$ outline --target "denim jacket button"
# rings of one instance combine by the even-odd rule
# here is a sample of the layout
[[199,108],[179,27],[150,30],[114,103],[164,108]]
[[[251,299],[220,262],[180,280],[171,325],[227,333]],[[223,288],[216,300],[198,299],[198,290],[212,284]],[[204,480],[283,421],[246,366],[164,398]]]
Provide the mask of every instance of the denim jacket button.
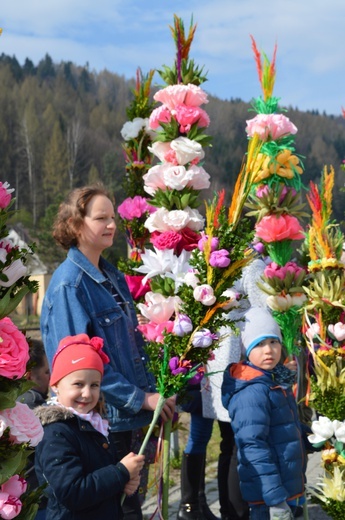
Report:
[[105,320],[106,323],[109,323],[110,321],[109,317],[108,319],[107,317]]

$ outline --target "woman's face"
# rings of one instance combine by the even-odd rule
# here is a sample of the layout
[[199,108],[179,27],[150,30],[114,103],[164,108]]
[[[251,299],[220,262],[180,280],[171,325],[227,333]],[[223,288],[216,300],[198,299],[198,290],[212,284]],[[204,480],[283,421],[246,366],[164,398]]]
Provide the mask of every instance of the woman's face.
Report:
[[86,207],[86,214],[84,218],[83,223],[79,231],[78,242],[79,248],[87,255],[88,252],[95,252],[100,253],[105,249],[112,245],[116,229],[114,208],[112,202],[104,195],[95,195],[89,202]]

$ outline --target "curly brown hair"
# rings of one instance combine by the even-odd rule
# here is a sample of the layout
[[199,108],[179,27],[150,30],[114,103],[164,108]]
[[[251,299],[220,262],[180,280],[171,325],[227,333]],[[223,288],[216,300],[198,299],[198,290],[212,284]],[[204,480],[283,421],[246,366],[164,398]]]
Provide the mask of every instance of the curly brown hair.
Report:
[[86,214],[86,206],[94,196],[103,195],[110,199],[113,204],[115,203],[114,199],[104,185],[100,183],[90,185],[75,189],[68,195],[66,200],[60,204],[57,216],[53,226],[53,236],[57,243],[63,247],[63,249],[68,250],[72,247],[78,245],[78,234]]

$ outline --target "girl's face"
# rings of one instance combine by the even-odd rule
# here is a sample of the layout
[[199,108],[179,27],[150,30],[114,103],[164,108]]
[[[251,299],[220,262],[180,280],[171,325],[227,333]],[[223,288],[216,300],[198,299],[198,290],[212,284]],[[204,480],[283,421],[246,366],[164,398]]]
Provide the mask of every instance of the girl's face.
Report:
[[281,356],[281,350],[282,346],[279,340],[274,338],[266,338],[253,348],[249,355],[249,361],[256,366],[265,370],[273,370],[280,360]]
[[101,374],[99,371],[92,369],[82,369],[71,373],[62,378],[56,385],[52,387],[54,391],[57,395],[57,399],[59,403],[66,407],[70,407],[80,413],[87,414],[95,407],[99,400],[100,394],[101,378],[102,380]]
[[94,252],[100,253],[105,249],[109,247],[113,244],[114,235],[116,230],[114,207],[110,199],[103,195],[95,195],[89,202],[86,207],[86,214],[84,218],[83,223],[79,231],[78,241],[78,245],[83,253]]

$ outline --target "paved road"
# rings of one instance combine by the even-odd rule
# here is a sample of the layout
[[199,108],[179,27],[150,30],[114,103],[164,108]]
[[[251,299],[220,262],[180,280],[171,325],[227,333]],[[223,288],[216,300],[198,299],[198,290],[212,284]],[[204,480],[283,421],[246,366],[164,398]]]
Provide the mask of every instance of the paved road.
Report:
[[[219,515],[219,507],[217,486],[217,482],[214,477],[210,479],[206,476],[206,492],[209,505],[214,514]],[[321,473],[320,462],[320,453],[315,453],[309,456],[308,463],[307,476],[308,484],[311,485],[316,482],[317,479]],[[169,520],[175,520],[180,500],[180,485],[172,486],[169,493]],[[144,519],[154,518],[152,519],[158,519],[159,515],[155,513],[157,505],[156,498],[152,497],[147,499],[143,506]],[[309,520],[330,520],[330,518],[322,509],[319,505],[308,503],[308,510]],[[215,473],[215,462],[208,468],[211,473]]]

